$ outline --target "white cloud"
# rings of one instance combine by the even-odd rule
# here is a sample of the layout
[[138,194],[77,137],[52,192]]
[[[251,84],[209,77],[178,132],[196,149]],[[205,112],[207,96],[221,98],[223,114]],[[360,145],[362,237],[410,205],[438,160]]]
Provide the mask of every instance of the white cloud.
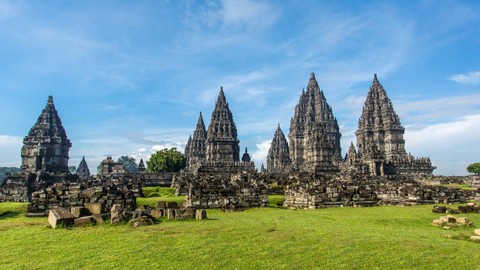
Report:
[[0,20],[10,18],[16,15],[17,15],[17,8],[14,6],[8,1],[1,1],[0,4]]
[[245,26],[249,28],[262,29],[266,28],[273,24],[278,16],[278,12],[275,7],[266,3],[259,2],[248,0],[223,0],[223,9],[221,12],[224,26],[230,27],[233,26]]
[[475,114],[461,117],[452,121],[430,125],[418,130],[406,130],[405,134],[406,150],[413,149],[412,154],[416,156],[430,156],[433,162],[438,168],[433,172],[438,175],[463,175],[467,174],[463,165],[478,161],[478,154],[480,151],[480,144],[478,144],[478,133],[480,129],[480,114]]
[[[1,151],[0,158],[0,166],[5,167],[19,167],[21,164],[21,158],[20,158],[22,143],[22,138],[17,136],[4,135],[0,135],[0,153]],[[11,158],[15,156],[17,158]]]
[[401,118],[402,122],[416,125],[422,123],[434,123],[443,122],[447,119],[457,118],[462,116],[480,113],[480,109],[478,101],[480,98],[480,94],[474,94],[472,95],[460,96],[427,100],[411,101],[412,100],[404,101],[399,101],[394,104],[394,108]]
[[453,75],[448,78],[449,80],[454,81],[461,84],[468,84],[475,85],[480,84],[480,71],[475,71],[477,72],[472,72],[465,74],[457,74]]
[[252,159],[256,164],[257,168],[260,168],[262,163],[264,164],[264,165],[266,169],[267,163],[266,165],[266,160],[271,144],[271,140],[264,140],[257,144],[256,145],[256,149],[252,154]]

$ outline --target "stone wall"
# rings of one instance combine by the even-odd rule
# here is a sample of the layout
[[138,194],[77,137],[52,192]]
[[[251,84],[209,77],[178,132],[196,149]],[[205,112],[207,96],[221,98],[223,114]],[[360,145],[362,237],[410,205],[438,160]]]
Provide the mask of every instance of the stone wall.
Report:
[[12,174],[5,177],[4,182],[0,186],[0,202],[28,202],[30,199],[30,195],[34,187],[34,183],[36,176],[33,174]]
[[316,208],[342,206],[364,206],[387,205],[408,205],[442,203],[462,203],[479,196],[480,191],[468,191],[440,186],[431,186],[422,184],[409,177],[395,177],[395,179],[388,179],[384,177],[365,176],[361,177],[341,177],[333,175],[324,175],[320,177],[305,174],[293,176],[290,183],[285,190],[285,207],[300,208]]
[[267,190],[267,186],[262,180],[257,173],[247,172],[242,173],[230,174],[182,174],[176,175],[172,186],[177,188],[177,192],[185,191],[186,199],[184,205],[185,207],[208,208],[237,209],[241,209],[253,207],[264,207],[268,205]]
[[114,204],[121,204],[127,209],[134,210],[136,206],[136,197],[142,194],[141,184],[142,178],[130,175],[117,175],[115,176],[106,176],[99,178],[91,178],[84,181],[76,182],[56,183],[47,187],[39,189],[31,193],[31,202],[28,207],[28,212],[33,213],[45,212],[62,207],[67,207],[84,206],[87,204],[97,203],[101,205],[104,211],[108,212]]
[[143,174],[144,178],[142,185],[145,186],[155,186],[170,187],[172,183],[172,179],[173,179],[175,173],[171,173],[165,172],[167,173],[147,173]]

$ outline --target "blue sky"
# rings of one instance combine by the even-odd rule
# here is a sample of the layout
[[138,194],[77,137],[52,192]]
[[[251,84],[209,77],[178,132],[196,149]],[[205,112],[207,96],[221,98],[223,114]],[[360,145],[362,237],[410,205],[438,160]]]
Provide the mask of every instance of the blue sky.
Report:
[[219,90],[222,85],[238,128],[241,149],[247,147],[258,167],[264,161],[278,122],[287,136],[290,120],[302,89],[307,85],[310,72],[315,72],[317,80],[339,122],[344,153],[353,139],[364,101],[375,72],[385,88],[405,128],[406,150],[416,156],[429,156],[438,168],[434,173],[448,175],[466,174],[465,166],[480,159],[480,1],[255,1],[251,0],[223,1],[0,1],[0,124],[0,166],[19,166],[22,140],[36,120],[51,93],[73,147],[70,151],[70,165],[77,166],[84,155],[92,169],[108,154],[116,158],[126,155],[145,159],[156,150],[174,146],[182,149],[189,135],[193,133],[200,110],[207,125]]

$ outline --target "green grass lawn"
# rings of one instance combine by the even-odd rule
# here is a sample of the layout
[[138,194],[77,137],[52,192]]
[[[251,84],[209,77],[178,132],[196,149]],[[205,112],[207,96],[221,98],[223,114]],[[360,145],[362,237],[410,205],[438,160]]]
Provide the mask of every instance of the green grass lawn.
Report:
[[135,229],[125,225],[114,226],[109,224],[69,229],[50,229],[46,218],[24,218],[25,204],[17,203],[0,203],[0,263],[1,269],[219,269],[478,269],[480,260],[480,243],[457,239],[472,234],[474,228],[480,228],[480,214],[463,214],[455,216],[468,216],[474,223],[473,227],[447,230],[430,226],[431,221],[441,215],[431,213],[432,205],[409,207],[339,208],[310,210],[294,210],[278,208],[259,208],[238,212],[224,212],[217,210],[208,210],[208,221],[166,221],[150,226]]

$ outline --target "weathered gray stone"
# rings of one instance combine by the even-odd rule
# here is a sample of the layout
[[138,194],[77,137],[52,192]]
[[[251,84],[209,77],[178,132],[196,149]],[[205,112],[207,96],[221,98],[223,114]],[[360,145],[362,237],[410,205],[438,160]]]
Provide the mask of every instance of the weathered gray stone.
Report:
[[167,208],[170,209],[174,209],[178,208],[178,206],[177,202],[173,201],[169,202],[167,202]]
[[206,210],[202,209],[198,209],[196,210],[196,214],[195,216],[196,220],[202,220],[207,218],[207,214]]
[[74,225],[75,227],[91,225],[95,222],[94,221],[93,216],[83,216],[85,217],[80,217],[75,219],[74,221]]
[[471,238],[470,239],[476,242],[480,242],[480,236],[471,236]]
[[159,218],[164,216],[165,209],[154,209],[151,211],[151,215],[156,218]]
[[84,207],[78,206],[72,206],[70,210],[73,215],[77,218],[85,216],[88,214],[88,210]]
[[64,208],[58,208],[60,209],[52,210],[49,212],[48,221],[52,228],[56,228],[59,226],[70,226],[74,223],[75,217],[71,212]]
[[167,218],[168,220],[172,220],[175,219],[175,209],[167,209]]
[[161,201],[157,202],[157,203],[155,208],[158,209],[166,209],[167,207],[167,202],[165,201]]
[[84,205],[86,209],[90,212],[90,214],[94,215],[103,214],[105,213],[105,205],[101,203],[85,203]]
[[196,209],[194,208],[184,208],[180,209],[175,209],[175,219],[195,219]]

